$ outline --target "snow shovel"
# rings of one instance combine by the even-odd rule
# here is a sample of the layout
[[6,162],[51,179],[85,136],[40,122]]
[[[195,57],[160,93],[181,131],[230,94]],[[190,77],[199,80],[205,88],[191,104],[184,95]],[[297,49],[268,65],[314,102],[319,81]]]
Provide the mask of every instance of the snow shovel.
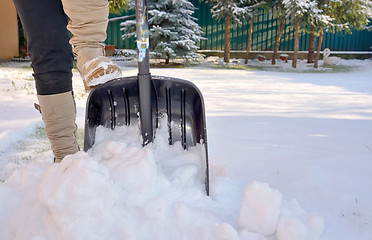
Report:
[[167,118],[169,136],[168,141],[171,145],[176,142],[180,141],[184,149],[200,144],[200,154],[202,161],[201,165],[205,167],[205,187],[207,195],[209,195],[209,170],[207,144],[207,139],[204,103],[202,95],[198,88],[192,83],[188,81],[175,78],[160,76],[151,76],[149,68],[149,35],[147,15],[147,0],[136,0],[136,26],[138,54],[138,68],[139,72],[137,76],[125,77],[113,80],[95,87],[90,93],[87,100],[85,123],[84,150],[88,151],[94,143],[95,139],[96,128],[101,125],[107,128],[114,129],[118,126],[140,125],[140,128],[143,140],[143,146],[153,141],[156,136],[156,130],[159,126],[160,118]]

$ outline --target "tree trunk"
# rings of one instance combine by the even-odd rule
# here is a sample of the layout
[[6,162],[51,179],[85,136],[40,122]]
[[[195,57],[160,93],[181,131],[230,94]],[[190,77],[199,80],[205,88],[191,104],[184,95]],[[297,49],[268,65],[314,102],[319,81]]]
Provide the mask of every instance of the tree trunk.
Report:
[[324,33],[322,28],[320,31],[319,39],[318,37],[318,42],[317,51],[314,64],[314,68],[318,68],[318,62],[320,54],[321,47],[323,40],[323,35]]
[[315,27],[313,26],[311,26],[309,41],[309,45],[308,58],[307,63],[312,63],[314,62],[314,58],[315,42]]
[[230,55],[230,35],[231,21],[230,16],[226,15],[225,18],[225,34],[224,57],[224,61],[225,63],[229,63]]
[[296,68],[297,64],[297,60],[299,44],[299,36],[300,24],[300,20],[298,20],[296,21],[295,34],[294,50],[292,66],[294,68]]
[[165,64],[169,64],[170,60],[169,56],[168,58],[165,59]]
[[279,49],[281,36],[283,28],[284,28],[285,20],[284,18],[284,21],[282,15],[280,15],[278,21],[278,27],[276,39],[275,44],[275,48],[272,57],[272,65],[275,65],[276,63],[277,53]]
[[253,31],[253,24],[254,18],[252,14],[250,21],[250,26],[248,40],[245,59],[245,64],[249,63],[248,62],[248,57],[250,52],[251,44],[252,37]]

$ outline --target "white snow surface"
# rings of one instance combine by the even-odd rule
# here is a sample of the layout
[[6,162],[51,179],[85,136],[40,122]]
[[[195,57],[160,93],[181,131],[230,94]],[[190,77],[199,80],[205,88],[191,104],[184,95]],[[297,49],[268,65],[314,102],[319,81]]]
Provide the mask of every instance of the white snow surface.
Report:
[[[198,146],[185,151],[179,144],[167,145],[167,129],[159,128],[155,142],[143,148],[137,126],[118,128],[114,131],[99,127],[95,146],[90,150],[66,157],[61,164],[53,164],[51,150],[34,151],[35,146],[49,146],[41,140],[34,142],[36,129],[43,126],[39,113],[31,105],[36,99],[33,83],[29,79],[33,70],[22,67],[24,63],[4,63],[0,65],[0,180],[0,239],[230,239],[369,239],[372,234],[372,191],[370,187],[372,160],[372,89],[371,84],[372,60],[342,60],[340,64],[354,67],[351,72],[297,72],[219,69],[207,67],[176,69],[151,69],[153,75],[171,76],[191,80],[200,88],[204,96],[206,107],[210,169],[210,196],[205,196]],[[74,88],[78,110],[77,124],[83,128],[86,96],[78,73],[74,70]],[[120,63],[125,76],[136,75],[136,69]]]

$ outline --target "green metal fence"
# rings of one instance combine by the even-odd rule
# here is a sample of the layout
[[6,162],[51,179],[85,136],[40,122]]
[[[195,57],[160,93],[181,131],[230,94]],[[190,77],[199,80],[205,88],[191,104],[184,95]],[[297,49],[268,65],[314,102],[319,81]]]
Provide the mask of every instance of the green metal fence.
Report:
[[[118,49],[135,49],[136,47],[134,38],[128,39],[123,40],[122,38],[123,32],[119,30],[121,29],[120,24],[122,21],[116,21],[112,22],[109,22],[107,30],[107,39],[105,43],[109,45],[114,45]],[[122,14],[123,16],[128,15],[132,15],[135,13],[132,9],[131,11],[125,12]],[[110,13],[110,18],[119,17],[116,15],[111,15]]]
[[[223,50],[224,46],[224,20],[218,21],[212,18],[210,11],[210,6],[205,3],[198,0],[190,0],[197,9],[194,14],[203,30],[207,39],[200,42],[199,46],[201,50]],[[340,33],[325,33],[322,48],[329,48],[333,51],[372,51],[372,31],[365,30],[361,31],[352,30],[352,34]],[[277,32],[277,19],[272,13],[262,13],[254,17],[252,41],[251,50],[261,51],[266,50],[273,50],[275,44],[275,40]],[[123,34],[120,30],[120,21],[110,22],[108,27],[106,44],[115,45],[117,49],[127,48],[131,49],[135,48],[134,39],[121,40],[121,35]],[[231,33],[231,50],[245,50],[247,45],[250,20],[245,20],[241,26],[234,24]],[[285,51],[292,51],[294,43],[294,29],[287,20],[286,27],[282,34],[280,46],[280,50]],[[299,50],[304,51],[308,50],[309,40],[309,34],[301,31],[300,36]],[[122,15],[131,15],[135,13],[131,11]]]

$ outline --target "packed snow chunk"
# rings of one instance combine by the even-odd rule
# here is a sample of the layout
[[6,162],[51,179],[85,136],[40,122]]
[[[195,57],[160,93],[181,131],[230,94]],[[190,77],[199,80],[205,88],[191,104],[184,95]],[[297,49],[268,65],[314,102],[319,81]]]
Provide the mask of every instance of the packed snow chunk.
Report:
[[239,239],[242,240],[267,240],[272,238],[269,238],[260,234],[253,232],[251,232],[245,229],[245,230],[240,231],[239,234]]
[[317,240],[324,231],[324,222],[322,217],[317,214],[308,214],[300,205],[295,199],[294,199],[287,203],[283,203],[281,214],[276,234],[277,240]]
[[270,188],[267,183],[253,182],[249,184],[245,190],[243,200],[241,206],[239,218],[238,223],[241,228],[267,236],[274,234],[276,230],[278,222],[282,200],[282,196],[280,192],[276,190]]
[[1,204],[0,211],[0,229],[4,229],[2,226],[4,222],[5,221],[18,209],[20,204],[21,204],[22,198],[22,194],[21,194],[12,188],[4,184],[0,184],[0,200]]
[[154,199],[155,200],[150,201],[146,204],[145,211],[146,216],[150,218],[155,220],[159,220],[163,221],[166,220],[167,216],[167,202],[165,198],[161,196],[159,196]]
[[177,168],[172,175],[171,178],[174,182],[176,182],[182,186],[188,186],[190,187],[195,185],[198,178],[198,168],[194,165],[188,165],[186,166]]
[[229,224],[227,223],[222,223],[217,227],[216,234],[218,236],[218,240],[239,240],[238,232]]
[[111,178],[107,167],[91,159],[84,152],[80,152],[74,155],[65,157],[63,161],[59,164],[53,164],[47,169],[40,185],[40,202],[44,204],[49,210],[58,228],[62,233],[62,238],[67,239],[82,239],[84,238],[95,239],[99,238],[100,234],[103,234],[97,226],[107,225],[110,218],[111,212],[117,198]]
[[[243,195],[243,193],[240,188],[238,183],[232,180],[230,177],[226,176],[222,176],[216,177],[210,177],[210,195],[213,196],[213,199],[226,208],[236,213],[239,213],[241,200]],[[215,167],[214,165],[213,168]]]
[[111,171],[112,177],[115,183],[120,186],[123,190],[128,189],[137,189],[142,186],[146,186],[151,185],[154,181],[157,174],[157,170],[155,160],[153,154],[149,149],[145,149],[132,146],[126,146],[126,144],[122,144],[127,147],[120,146],[121,142],[108,141],[108,142],[103,144],[104,148],[97,154],[102,153],[102,159],[104,159],[109,155],[110,161],[104,162]]
[[38,188],[42,179],[43,171],[46,165],[38,163],[30,163],[24,167],[16,170],[6,182],[0,185],[0,233],[0,239],[59,239],[54,237],[54,234],[57,230],[53,224],[53,220],[49,216],[48,209],[39,202],[39,193]]
[[276,234],[277,239],[280,240],[306,240],[306,238],[308,231],[306,227],[301,220],[297,217],[291,217],[287,216],[289,217],[281,217],[279,221],[278,228]]
[[324,231],[324,222],[323,217],[315,213],[306,216],[304,221],[305,221],[307,228],[308,226],[309,232],[308,230],[307,240],[314,240],[319,239],[319,238],[322,234]]

